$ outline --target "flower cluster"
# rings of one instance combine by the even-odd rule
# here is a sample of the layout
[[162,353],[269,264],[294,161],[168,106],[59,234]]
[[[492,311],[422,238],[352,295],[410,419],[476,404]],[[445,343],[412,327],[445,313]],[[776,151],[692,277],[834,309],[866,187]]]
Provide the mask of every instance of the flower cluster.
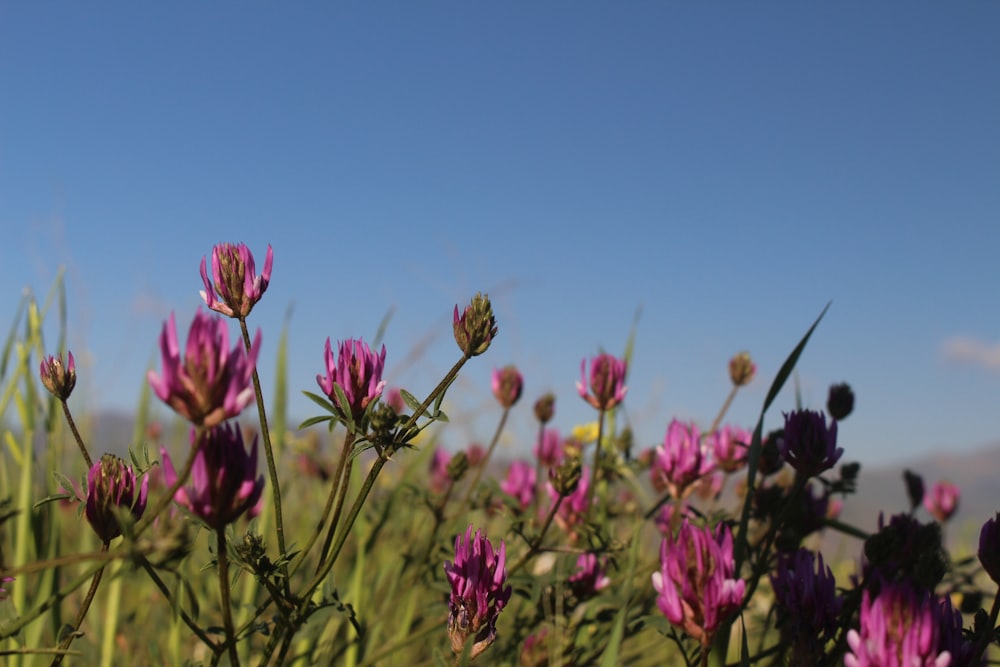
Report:
[[[331,401],[345,416],[349,414],[353,420],[359,420],[369,405],[380,397],[385,385],[382,376],[386,352],[384,344],[377,356],[362,339],[351,339],[338,343],[338,354],[334,356],[329,338],[327,338],[325,348],[325,363],[328,375],[317,375],[317,383]],[[335,388],[339,388],[346,400],[347,405],[341,405],[341,401]]]

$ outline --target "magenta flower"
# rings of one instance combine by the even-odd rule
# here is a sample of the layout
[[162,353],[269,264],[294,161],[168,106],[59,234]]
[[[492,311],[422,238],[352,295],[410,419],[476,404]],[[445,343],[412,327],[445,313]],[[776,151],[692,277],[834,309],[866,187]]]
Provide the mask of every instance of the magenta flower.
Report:
[[994,582],[1000,584],[1000,512],[995,517],[989,520],[982,526],[977,555],[984,569]]
[[929,493],[924,496],[923,503],[926,510],[940,523],[948,521],[958,508],[960,496],[959,488],[945,480],[933,485]]
[[731,473],[739,470],[745,466],[752,437],[750,432],[741,428],[728,425],[709,435],[707,444],[713,455],[716,465],[725,472]]
[[[601,354],[591,360],[589,383],[586,372],[586,360],[581,361],[581,381],[577,383],[578,394],[597,410],[608,410],[615,407],[624,399],[627,389],[624,385],[627,368],[627,362],[608,354]],[[589,386],[590,393],[586,390]]]
[[144,476],[137,490],[137,479],[134,471],[124,460],[116,456],[106,454],[88,471],[85,516],[100,539],[106,543],[122,534],[117,511],[129,512],[137,521],[142,515],[146,506],[149,476]]
[[[242,434],[238,426],[225,424],[215,427],[206,432],[195,458],[191,474],[190,486],[179,488],[174,499],[212,528],[219,528],[231,523],[256,505],[262,494],[264,483],[263,475],[257,477],[257,438],[252,439],[249,454],[245,448]],[[178,478],[168,453],[162,448],[164,481],[167,486],[172,486]]]
[[783,459],[800,473],[807,476],[816,476],[833,467],[843,454],[843,449],[836,446],[837,434],[837,423],[833,420],[828,427],[823,413],[805,410],[797,410],[785,415],[783,439],[779,445]]
[[40,363],[40,376],[43,386],[53,395],[63,401],[67,400],[75,387],[76,381],[75,362],[72,352],[67,352],[68,363],[65,367],[62,362],[61,356],[49,356]]
[[534,467],[523,461],[514,461],[509,468],[505,479],[500,483],[500,487],[503,492],[517,499],[522,510],[530,506],[535,499],[536,487],[536,473]]
[[[326,342],[325,351],[326,376],[317,375],[317,383],[337,408],[345,414],[350,414],[354,420],[360,419],[369,405],[381,396],[385,383],[382,379],[386,351],[384,345],[377,356],[362,339],[351,339],[338,343],[338,353],[335,360],[329,337]],[[335,386],[340,387],[349,405],[341,406],[334,389]]]
[[273,258],[272,247],[268,245],[264,268],[260,275],[255,274],[254,257],[245,244],[222,243],[214,246],[212,253],[212,282],[208,278],[206,260],[203,256],[200,268],[205,290],[200,293],[208,308],[233,318],[245,318],[260,299],[268,287],[271,273]]
[[584,553],[579,556],[576,563],[577,571],[569,577],[569,582],[575,596],[580,599],[585,599],[595,595],[611,583],[605,572],[605,562],[592,553]]
[[261,338],[259,329],[248,356],[239,343],[228,351],[228,328],[224,319],[203,314],[199,309],[195,315],[188,333],[185,355],[181,359],[173,312],[165,324],[160,339],[162,359],[162,377],[150,369],[147,378],[156,395],[182,416],[196,425],[210,428],[238,415],[255,398],[251,382]]
[[516,404],[522,394],[523,388],[523,377],[514,365],[509,365],[501,369],[494,369],[491,380],[493,394],[503,408],[509,408]]
[[791,638],[793,645],[793,654],[791,664],[815,664],[827,641],[835,637],[838,626],[838,616],[844,601],[837,592],[835,578],[829,567],[824,564],[822,555],[802,548],[792,554],[779,557],[777,570],[770,577],[779,612],[779,624],[785,637]]
[[444,569],[451,588],[449,607],[448,630],[453,652],[462,655],[467,639],[473,637],[472,660],[483,652],[496,640],[496,620],[511,597],[512,588],[504,585],[507,575],[505,566],[506,560],[505,544],[501,541],[497,551],[478,529],[473,537],[471,524],[463,539],[461,535],[455,538],[455,562],[445,562]]
[[656,448],[651,467],[651,480],[654,488],[660,493],[668,489],[672,497],[680,499],[685,497],[691,485],[703,476],[712,471],[713,463],[702,446],[698,428],[694,423],[684,424],[674,418],[668,426],[664,443]]
[[874,599],[869,590],[863,592],[859,629],[848,631],[847,640],[850,651],[844,658],[845,667],[882,667],[888,665],[912,667],[947,667],[958,662],[963,647],[961,614],[954,610],[948,597],[938,598],[933,594],[903,582],[884,582],[878,595]]
[[745,581],[734,577],[734,562],[732,536],[728,526],[719,523],[714,532],[709,527],[697,528],[684,519],[676,538],[668,536],[662,541],[660,550],[661,570],[652,574],[652,583],[658,594],[657,604],[668,620],[698,641],[707,649],[721,624],[740,609],[745,588]]
[[540,464],[547,468],[553,468],[558,466],[561,462],[563,458],[563,453],[562,440],[558,429],[554,428],[549,428],[542,431],[539,442],[534,449],[534,453]]

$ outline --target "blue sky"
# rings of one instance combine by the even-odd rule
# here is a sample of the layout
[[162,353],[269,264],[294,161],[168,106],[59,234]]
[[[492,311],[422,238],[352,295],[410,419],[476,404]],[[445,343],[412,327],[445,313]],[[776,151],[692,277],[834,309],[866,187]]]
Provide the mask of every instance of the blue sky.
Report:
[[[840,428],[847,457],[878,465],[932,452],[981,449],[1000,440],[1000,186],[1000,3],[857,3],[183,3],[7,4],[0,6],[0,254],[0,326],[9,321],[25,286],[44,295],[61,264],[67,266],[71,347],[81,360],[79,408],[133,406],[163,321],[172,310],[185,329],[200,300],[199,262],[218,241],[246,242],[261,260],[268,242],[276,252],[271,287],[250,318],[265,334],[260,373],[269,387],[280,326],[290,305],[292,411],[301,419],[315,412],[298,391],[315,391],[325,338],[371,337],[389,310],[387,379],[421,396],[457,357],[450,329],[451,309],[482,289],[494,302],[501,332],[487,355],[473,360],[452,395],[449,447],[488,440],[499,413],[488,390],[491,369],[513,362],[523,370],[527,387],[503,447],[525,453],[534,434],[531,403],[546,390],[557,393],[557,423],[565,429],[592,416],[575,392],[581,358],[623,349],[637,308],[641,310],[626,408],[641,445],[657,444],[673,416],[710,423],[728,391],[726,360],[745,348],[759,361],[760,377],[734,402],[729,421],[751,426],[777,367],[828,301],[833,303],[799,365],[803,399],[818,409],[831,382],[849,381],[859,395],[856,411]],[[773,428],[795,399],[786,391],[766,422]]]

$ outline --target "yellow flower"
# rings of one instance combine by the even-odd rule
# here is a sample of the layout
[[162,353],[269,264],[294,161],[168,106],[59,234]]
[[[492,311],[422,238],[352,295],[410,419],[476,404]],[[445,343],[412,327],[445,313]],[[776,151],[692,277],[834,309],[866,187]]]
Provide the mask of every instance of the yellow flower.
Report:
[[596,441],[598,436],[599,426],[597,421],[593,421],[585,424],[581,424],[574,427],[571,432],[571,437],[581,443],[588,443]]

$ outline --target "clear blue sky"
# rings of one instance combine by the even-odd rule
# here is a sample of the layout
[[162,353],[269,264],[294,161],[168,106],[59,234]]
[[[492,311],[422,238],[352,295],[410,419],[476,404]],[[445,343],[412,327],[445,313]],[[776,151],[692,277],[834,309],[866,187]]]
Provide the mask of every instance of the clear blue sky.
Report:
[[[730,421],[751,426],[778,365],[829,300],[834,303],[799,365],[803,398],[818,409],[831,382],[848,380],[858,392],[857,411],[840,429],[847,457],[878,465],[933,451],[981,448],[1000,440],[1000,4],[908,2],[636,3],[128,3],[0,4],[0,325],[10,321],[24,286],[44,295],[61,264],[68,268],[71,346],[81,361],[80,408],[133,406],[163,321],[172,309],[185,329],[200,300],[199,262],[218,241],[246,242],[262,261],[268,242],[276,252],[271,287],[250,318],[265,334],[260,372],[269,387],[283,314],[290,306],[292,410],[301,419],[316,412],[298,391],[316,391],[324,340],[373,335],[386,311],[394,312],[387,335],[387,380],[422,395],[458,355],[450,331],[452,308],[482,289],[493,297],[501,332],[488,354],[472,361],[453,394],[450,447],[488,440],[498,414],[488,388],[492,368],[515,362],[526,376],[526,393],[504,447],[525,453],[534,434],[531,404],[543,391],[557,392],[557,424],[565,428],[592,415],[574,391],[582,357],[623,349],[636,308],[642,308],[626,405],[641,445],[659,443],[673,415],[709,424],[728,391],[726,360],[743,348],[758,360],[761,375],[734,404]],[[786,391],[766,426],[775,427],[794,400]]]

